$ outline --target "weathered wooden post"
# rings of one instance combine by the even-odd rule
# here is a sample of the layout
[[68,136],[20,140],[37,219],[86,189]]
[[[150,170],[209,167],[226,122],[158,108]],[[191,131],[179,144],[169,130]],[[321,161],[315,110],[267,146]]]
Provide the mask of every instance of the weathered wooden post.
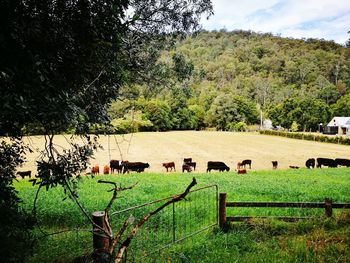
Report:
[[108,228],[107,223],[105,219],[106,213],[105,215],[105,211],[97,211],[92,213],[92,219],[95,225],[93,225],[93,244],[94,254],[97,255],[104,257],[103,255],[107,256],[110,253],[108,252],[109,248],[110,238],[108,237],[102,229],[104,229],[108,234]]
[[332,199],[326,198],[325,199],[325,213],[326,217],[332,217]]
[[226,225],[226,200],[227,194],[225,193],[220,193],[219,198],[219,227],[223,230],[225,229]]

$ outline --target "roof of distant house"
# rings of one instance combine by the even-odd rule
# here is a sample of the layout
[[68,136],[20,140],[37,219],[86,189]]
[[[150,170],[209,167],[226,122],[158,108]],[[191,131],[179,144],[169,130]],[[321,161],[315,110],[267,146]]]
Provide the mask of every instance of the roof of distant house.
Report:
[[346,127],[350,127],[350,117],[334,117],[328,124],[327,126],[337,126]]

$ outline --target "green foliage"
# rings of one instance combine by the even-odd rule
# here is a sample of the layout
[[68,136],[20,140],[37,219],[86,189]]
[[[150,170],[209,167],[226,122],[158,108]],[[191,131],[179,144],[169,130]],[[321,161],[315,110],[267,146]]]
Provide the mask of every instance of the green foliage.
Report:
[[350,138],[341,137],[335,136],[320,135],[304,133],[299,133],[293,132],[293,133],[282,131],[264,130],[260,130],[259,132],[260,134],[271,135],[286,137],[290,138],[308,140],[322,142],[333,143],[337,144],[350,145]]
[[272,120],[274,125],[279,125],[283,127],[291,127],[293,122],[294,121],[300,125],[300,128],[305,131],[308,130],[317,131],[319,123],[327,123],[330,115],[329,108],[326,103],[318,99],[306,98],[298,99],[300,98],[288,98],[276,106],[270,108],[268,111],[268,117]]
[[295,121],[293,121],[291,127],[290,128],[292,132],[297,132],[299,128],[299,126],[297,122]]
[[175,73],[177,78],[180,82],[185,80],[191,77],[194,67],[192,63],[186,61],[184,55],[175,53],[172,57],[174,65],[173,69]]
[[215,127],[219,130],[227,130],[231,125],[241,121],[245,122],[249,124],[257,122],[258,118],[258,113],[255,105],[247,100],[240,96],[229,94],[220,94],[214,101],[208,113],[207,122],[209,125]]
[[331,106],[331,112],[333,117],[337,116],[341,116],[345,117],[350,116],[350,94],[347,94],[339,99],[336,103]]
[[24,162],[24,154],[27,149],[19,139],[13,139],[8,143],[2,140],[0,147],[0,230],[1,241],[0,252],[0,258],[5,262],[23,262],[31,254],[34,243],[34,236],[32,232],[35,222],[32,216],[21,208],[20,205],[21,200],[18,196],[18,191],[13,186],[13,180],[16,178],[15,173],[16,169]]

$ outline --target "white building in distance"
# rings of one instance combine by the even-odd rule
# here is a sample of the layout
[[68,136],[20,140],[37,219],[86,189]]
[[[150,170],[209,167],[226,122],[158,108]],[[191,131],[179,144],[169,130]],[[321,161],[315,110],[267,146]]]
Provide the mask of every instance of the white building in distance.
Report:
[[350,117],[334,117],[328,124],[325,128],[325,133],[329,134],[346,135],[350,135]]

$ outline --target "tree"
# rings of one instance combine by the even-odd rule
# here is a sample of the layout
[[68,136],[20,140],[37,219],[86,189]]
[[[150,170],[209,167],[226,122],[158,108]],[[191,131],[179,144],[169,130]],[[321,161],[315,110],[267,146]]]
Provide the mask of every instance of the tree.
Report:
[[[160,50],[173,43],[174,37],[198,29],[200,19],[203,14],[212,15],[212,5],[210,0],[192,0],[188,1],[172,0],[167,1],[153,0],[94,0],[54,1],[34,0],[20,1],[5,0],[0,2],[0,102],[1,106],[0,125],[1,135],[15,136],[22,135],[22,128],[33,123],[40,124],[46,137],[45,153],[38,163],[38,178],[34,183],[38,185],[38,191],[59,185],[63,186],[65,193],[79,204],[74,188],[76,184],[76,176],[85,170],[89,159],[98,145],[97,140],[86,137],[86,145],[71,144],[71,148],[64,153],[55,150],[53,142],[54,135],[73,127],[77,134],[86,134],[91,123],[105,123],[109,120],[106,111],[107,105],[118,96],[120,87],[126,84],[152,81],[148,74],[154,69]],[[1,165],[12,169],[12,176],[16,166],[10,166],[11,159],[7,159]],[[9,180],[1,187],[1,192],[12,183],[13,177],[8,173]],[[14,189],[8,188],[8,195],[15,194]],[[14,159],[20,159],[19,155],[15,155]]]
[[225,130],[229,129],[228,125],[230,124],[230,127],[238,122],[242,121],[249,124],[257,123],[258,119],[258,115],[256,107],[254,103],[248,101],[242,97],[236,95],[228,94],[220,94],[214,101],[208,113],[207,122],[209,125],[215,127],[220,130]]
[[333,117],[338,116],[350,116],[350,94],[347,94],[339,99],[335,104],[331,105],[331,112]]
[[274,125],[280,125],[283,127],[287,128],[292,126],[293,122],[295,122],[299,125],[299,129],[317,131],[319,123],[327,123],[329,116],[329,108],[327,104],[323,101],[318,99],[308,98],[301,99],[295,98],[288,98],[281,103],[271,108],[268,112],[269,116],[273,122]]

